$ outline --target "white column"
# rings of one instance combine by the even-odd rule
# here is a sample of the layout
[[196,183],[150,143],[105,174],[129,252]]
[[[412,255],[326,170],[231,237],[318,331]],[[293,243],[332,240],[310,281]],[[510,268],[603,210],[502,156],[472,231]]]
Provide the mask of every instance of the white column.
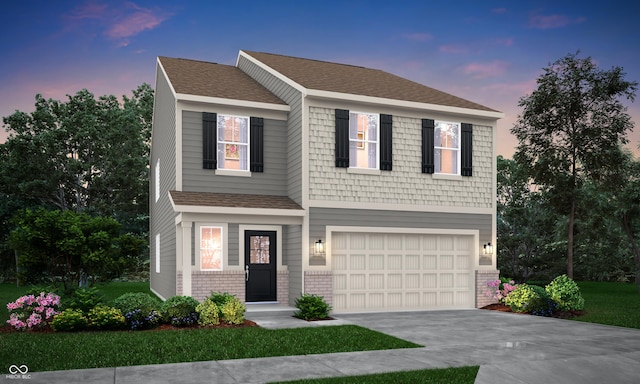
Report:
[[193,222],[181,222],[181,240],[182,245],[181,249],[182,269],[182,295],[187,296],[191,296],[192,292],[192,276],[191,255],[192,251],[191,248],[192,228]]

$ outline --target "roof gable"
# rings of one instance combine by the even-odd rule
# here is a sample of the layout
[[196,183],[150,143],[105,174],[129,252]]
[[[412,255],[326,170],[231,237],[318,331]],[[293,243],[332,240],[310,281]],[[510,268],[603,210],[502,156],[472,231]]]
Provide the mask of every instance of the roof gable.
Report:
[[247,51],[241,51],[259,61],[304,87],[309,89],[399,100],[495,112],[497,111],[487,107],[380,70],[350,65],[266,53]]
[[287,104],[242,71],[233,66],[186,59],[163,57],[157,57],[175,91],[180,94],[185,94],[256,102],[285,105]]

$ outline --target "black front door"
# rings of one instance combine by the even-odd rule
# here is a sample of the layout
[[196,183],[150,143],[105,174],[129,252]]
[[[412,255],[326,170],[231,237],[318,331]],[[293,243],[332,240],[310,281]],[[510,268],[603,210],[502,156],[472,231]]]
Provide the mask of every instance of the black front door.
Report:
[[276,246],[276,232],[272,231],[245,231],[245,269],[246,291],[246,302],[272,301],[276,301],[276,281],[277,277]]

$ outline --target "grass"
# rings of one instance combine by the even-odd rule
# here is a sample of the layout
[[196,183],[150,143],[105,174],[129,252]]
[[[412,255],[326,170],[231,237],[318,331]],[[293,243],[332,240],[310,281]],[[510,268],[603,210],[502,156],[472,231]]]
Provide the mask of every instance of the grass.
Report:
[[155,364],[296,355],[420,347],[419,345],[354,325],[271,330],[256,327],[236,328],[148,331],[87,332],[71,333],[36,333],[28,332],[4,334],[0,339],[0,361],[17,361],[28,366],[31,371],[42,371]]
[[479,367],[477,366],[470,366],[468,367],[406,371],[367,375],[330,378],[314,379],[309,379],[285,382],[279,384],[348,384],[352,383],[379,384],[395,383],[418,384],[448,384],[452,383],[461,384],[474,384]]
[[635,284],[626,283],[594,282],[579,282],[578,284],[585,301],[585,314],[573,319],[579,321],[588,322],[632,328],[640,329],[640,295]]

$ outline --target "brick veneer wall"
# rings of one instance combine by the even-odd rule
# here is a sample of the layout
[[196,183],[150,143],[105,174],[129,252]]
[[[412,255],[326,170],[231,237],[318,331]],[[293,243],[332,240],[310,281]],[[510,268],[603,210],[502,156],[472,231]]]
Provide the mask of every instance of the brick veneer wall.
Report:
[[486,296],[487,288],[486,283],[491,280],[495,280],[499,278],[499,270],[493,271],[476,271],[476,308],[481,308],[487,305],[492,304],[497,302],[494,298]]
[[332,306],[333,288],[333,276],[331,271],[306,271],[304,275],[304,291],[308,294],[315,294],[323,297],[326,303]]
[[289,272],[285,270],[286,271],[278,271],[277,276],[277,301],[281,304],[289,305]]
[[245,302],[245,275],[244,271],[192,271],[192,297],[199,301],[202,301],[211,294],[212,291],[219,292],[227,292],[237,297],[241,302]]

